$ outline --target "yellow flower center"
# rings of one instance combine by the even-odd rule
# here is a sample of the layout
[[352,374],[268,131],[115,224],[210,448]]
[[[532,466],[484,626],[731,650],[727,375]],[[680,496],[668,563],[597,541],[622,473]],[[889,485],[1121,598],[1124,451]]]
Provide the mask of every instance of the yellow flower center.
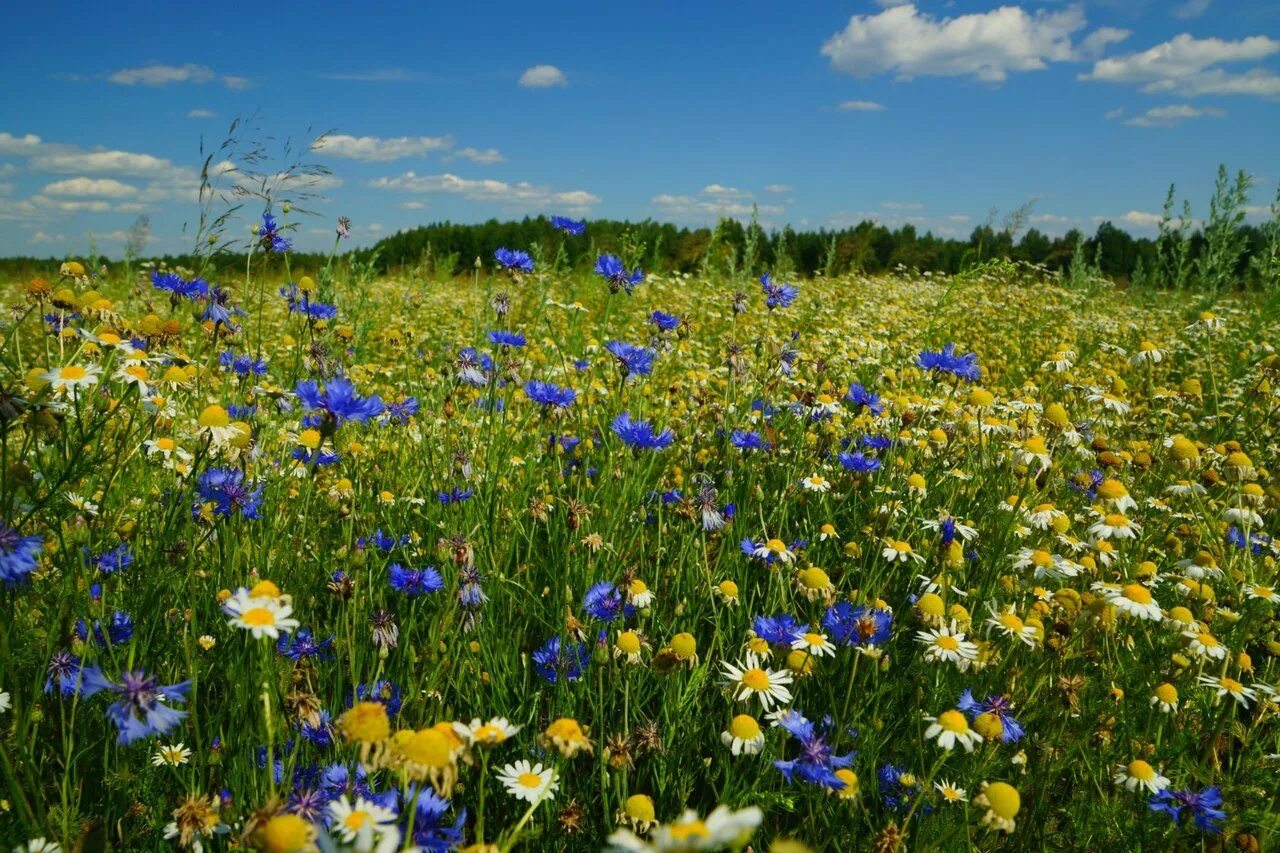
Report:
[[525,788],[534,789],[540,787],[542,783],[542,778],[536,774],[526,772],[519,776],[518,783]]
[[679,823],[671,825],[668,830],[672,839],[676,841],[685,841],[696,838],[706,838],[710,836],[709,830],[700,818],[686,823]]
[[768,674],[765,670],[755,667],[744,672],[741,679],[741,683],[747,687],[755,691],[762,691],[767,690],[770,686],[770,679]]
[[171,438],[163,437],[155,441],[155,446],[160,450],[166,452],[172,452],[176,447],[176,442]]
[[252,627],[262,627],[274,625],[276,620],[274,612],[268,608],[262,607],[256,607],[246,610],[241,617],[243,622]]
[[1129,763],[1125,771],[1129,777],[1142,781],[1150,781],[1154,779],[1156,774],[1154,768],[1146,761],[1139,759]]
[[696,653],[697,645],[696,640],[691,634],[683,632],[672,637],[671,648],[680,658],[687,660],[692,658]]
[[369,817],[367,812],[363,810],[355,810],[348,815],[344,820],[344,825],[349,829],[353,831],[357,831],[363,827]]
[[820,647],[825,645],[825,641],[822,635],[815,633],[807,633],[802,636],[806,644],[811,647]]
[[1158,700],[1167,704],[1171,704],[1176,702],[1178,698],[1178,694],[1176,688],[1172,685],[1168,683],[1163,683],[1156,687],[1154,692]]
[[1012,632],[1019,633],[1024,629],[1024,621],[1014,614],[1008,613],[1000,615],[999,620],[1004,627]]
[[62,368],[60,372],[61,379],[65,381],[79,381],[85,378],[87,374],[87,370],[81,366],[71,365]]
[[499,743],[505,740],[506,736],[503,730],[493,725],[486,724],[476,729],[473,736],[476,741],[491,743]]
[[990,809],[999,817],[1005,820],[1009,820],[1016,816],[1020,808],[1020,796],[1017,790],[1007,783],[1001,782],[993,782],[986,788],[985,795]]
[[803,586],[809,589],[820,589],[830,585],[830,580],[828,574],[822,569],[816,567],[812,567],[801,572],[799,578]]
[[1104,521],[1107,526],[1117,528],[1123,528],[1129,526],[1129,521],[1127,517],[1122,514],[1114,513],[1110,513],[1105,516]]
[[728,598],[736,598],[739,593],[739,589],[736,583],[732,581],[727,580],[721,582],[718,586],[720,593]]
[[1042,550],[1034,550],[1030,556],[1030,560],[1033,565],[1043,568],[1052,564],[1053,560],[1052,556],[1049,552]]
[[1219,645],[1217,639],[1210,634],[1201,632],[1198,636],[1197,639],[1199,643],[1207,648],[1213,648]]
[[1150,604],[1153,598],[1149,590],[1138,584],[1127,584],[1122,589],[1122,593],[1124,597],[1135,603],[1143,605]]
[[968,722],[962,713],[957,710],[949,710],[939,715],[936,722],[945,730],[953,733],[960,734],[967,733],[970,729]]
[[731,735],[736,738],[746,741],[752,740],[760,734],[760,728],[758,723],[752,716],[743,714],[737,716],[731,721],[729,729]]
[[636,654],[640,651],[641,645],[638,635],[635,632],[627,631],[620,634],[617,641],[618,648],[624,653],[630,655]]
[[230,421],[227,411],[222,407],[217,405],[212,405],[205,408],[198,417],[198,426],[206,428],[217,428],[229,426]]
[[653,802],[651,798],[641,793],[628,798],[625,805],[626,814],[634,820],[649,822],[655,820],[655,811]]
[[1242,692],[1244,688],[1243,684],[1231,678],[1223,676],[1219,680],[1221,687],[1227,691],[1234,694]]
[[766,541],[766,548],[770,551],[776,554],[782,554],[787,550],[787,546],[782,540],[775,538]]
[[947,651],[956,651],[959,647],[959,642],[953,637],[948,635],[944,635],[936,638],[933,644],[937,647]]

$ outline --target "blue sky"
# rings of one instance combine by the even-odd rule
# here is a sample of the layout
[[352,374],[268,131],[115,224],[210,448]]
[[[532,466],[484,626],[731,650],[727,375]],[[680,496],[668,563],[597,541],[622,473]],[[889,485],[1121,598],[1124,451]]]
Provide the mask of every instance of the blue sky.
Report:
[[1034,225],[1053,234],[1110,219],[1138,234],[1149,234],[1171,180],[1202,215],[1219,161],[1257,175],[1252,217],[1264,216],[1280,175],[1280,2],[1236,0],[1065,2],[827,2],[539,3],[158,3],[98,1],[9,8],[0,41],[0,66],[8,94],[0,102],[0,254],[62,255],[97,246],[114,255],[138,214],[151,217],[154,252],[189,249],[200,142],[217,147],[233,117],[256,114],[262,134],[303,143],[322,129],[336,133],[314,157],[333,170],[297,237],[302,247],[328,247],[335,217],[350,216],[361,244],[414,224],[545,213],[710,224],[720,215],[746,216],[755,203],[767,225],[842,226],[866,218],[964,236],[995,207],[1004,212],[1034,197]]

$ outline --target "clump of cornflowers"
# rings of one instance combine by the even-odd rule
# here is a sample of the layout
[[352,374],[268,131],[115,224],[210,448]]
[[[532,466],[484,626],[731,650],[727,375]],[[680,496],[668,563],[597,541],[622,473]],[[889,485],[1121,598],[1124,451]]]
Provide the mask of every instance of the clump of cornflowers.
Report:
[[806,718],[798,710],[789,709],[778,715],[777,724],[788,732],[800,744],[800,756],[790,760],[774,760],[774,765],[789,783],[798,778],[802,781],[836,791],[843,789],[846,783],[836,772],[851,766],[854,753],[837,754],[824,735],[824,730],[830,727],[829,720],[818,726]]
[[522,250],[514,250],[503,247],[495,250],[493,257],[499,268],[504,272],[518,280],[522,274],[533,273],[535,266],[532,257],[526,252]]
[[916,365],[934,375],[944,374],[972,382],[981,379],[981,370],[977,363],[977,354],[972,352],[960,355],[956,354],[956,344],[948,343],[939,351],[923,351],[917,356]]
[[829,607],[824,614],[822,622],[832,642],[839,646],[851,646],[861,653],[875,657],[879,655],[883,647],[892,636],[892,614],[886,610],[867,606],[854,607],[849,601],[840,601]]
[[318,427],[323,434],[331,434],[342,424],[348,422],[363,422],[381,415],[385,407],[378,394],[362,397],[357,393],[353,384],[343,376],[339,375],[326,381],[306,380],[298,381],[295,391],[305,410],[311,413],[304,421],[304,425]]
[[620,258],[611,254],[603,254],[597,257],[594,267],[594,272],[606,281],[611,293],[617,293],[621,291],[631,295],[635,287],[644,281],[644,272],[638,268],[633,271],[628,271]]
[[769,274],[765,273],[759,278],[761,289],[766,298],[766,307],[770,310],[789,307],[799,295],[799,290],[796,286],[775,282]]
[[291,283],[279,290],[280,296],[285,299],[290,314],[303,314],[309,322],[335,319],[339,313],[335,305],[314,300],[310,289]]
[[607,623],[612,622],[622,616],[627,608],[622,592],[616,584],[610,581],[601,581],[590,588],[585,595],[583,601],[583,610],[590,617]]
[[43,540],[37,536],[22,536],[16,529],[0,523],[0,579],[6,586],[13,587],[25,581],[38,566],[38,557],[43,549]]
[[232,351],[224,351],[219,358],[219,364],[223,369],[242,377],[267,375],[268,367],[264,360],[245,354],[237,354]]
[[192,300],[203,299],[207,297],[209,290],[209,286],[205,280],[198,278],[187,280],[173,272],[162,272],[158,270],[154,270],[151,275],[151,281],[154,288],[162,292],[170,294],[171,301],[175,306],[180,299]]
[[416,569],[403,567],[398,564],[393,564],[388,567],[388,575],[390,586],[396,591],[411,598],[443,589],[444,581],[438,570],[431,566]]
[[629,412],[623,412],[614,419],[611,425],[613,431],[626,445],[637,451],[652,450],[664,450],[674,442],[674,433],[668,428],[658,433],[648,421],[634,420]]
[[551,637],[543,646],[533,653],[532,659],[538,675],[552,685],[561,681],[572,682],[579,680],[584,674],[591,660],[591,651],[586,645],[570,641],[564,641],[559,637]]
[[243,470],[228,468],[211,468],[200,476],[197,483],[197,501],[194,505],[192,514],[195,520],[212,520],[216,518],[229,518],[238,515],[246,519],[259,519],[263,487],[253,488],[246,484]]
[[968,715],[973,722],[973,729],[986,740],[998,740],[1005,743],[1013,743],[1022,739],[1025,733],[1021,723],[1012,715],[1012,704],[1009,699],[1001,695],[990,695],[980,701],[975,699],[971,690],[966,689],[959,699],[958,709]]
[[524,348],[527,344],[527,338],[522,334],[504,330],[489,331],[488,338],[491,344],[502,349],[517,349]]
[[154,736],[167,734],[180,724],[187,712],[170,707],[169,703],[185,704],[190,682],[161,686],[157,677],[147,675],[141,670],[123,671],[119,682],[110,681],[96,666],[84,668],[81,674],[80,695],[86,698],[104,691],[112,693],[120,698],[107,708],[107,717],[118,729],[117,743],[125,745]]

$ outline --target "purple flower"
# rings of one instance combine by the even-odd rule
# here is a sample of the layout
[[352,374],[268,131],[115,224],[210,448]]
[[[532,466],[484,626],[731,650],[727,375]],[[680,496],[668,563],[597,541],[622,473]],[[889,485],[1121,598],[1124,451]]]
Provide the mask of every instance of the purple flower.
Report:
[[828,608],[823,617],[822,623],[834,644],[861,647],[883,646],[890,638],[892,631],[892,616],[886,611],[868,607],[855,607],[847,601],[840,601]]
[[521,348],[525,347],[527,342],[525,336],[518,333],[507,331],[498,330],[489,332],[488,337],[490,343],[496,346],[507,348]]
[[574,220],[563,216],[552,216],[550,220],[552,227],[570,236],[577,236],[585,233],[586,227],[586,222]]
[[591,657],[590,649],[582,644],[562,641],[560,637],[552,637],[539,649],[532,656],[536,671],[548,683],[554,684],[561,680],[572,682],[579,680],[585,672]]
[[17,530],[0,523],[0,580],[7,586],[15,586],[27,579],[37,566],[37,559],[43,548],[42,538],[35,536],[22,537]]
[[844,469],[857,473],[870,473],[880,469],[882,463],[874,457],[866,455],[860,452],[843,452],[838,455],[838,460]]
[[611,622],[617,619],[623,612],[625,603],[621,592],[613,582],[603,581],[592,586],[584,596],[583,609],[591,618],[606,622]]
[[780,307],[785,308],[790,306],[798,296],[798,287],[774,282],[769,274],[765,273],[760,278],[761,288],[766,297],[766,305],[770,310]]
[[390,586],[395,590],[409,597],[416,597],[423,594],[440,590],[444,585],[443,579],[439,572],[431,565],[420,569],[411,569],[405,568],[398,564],[391,564],[388,569]]
[[291,247],[290,241],[283,237],[273,215],[268,212],[263,212],[262,223],[258,232],[258,239],[263,249],[268,252],[281,253],[289,251]]
[[597,259],[594,266],[595,273],[605,279],[611,292],[625,291],[629,296],[632,292],[635,286],[643,282],[645,274],[638,268],[633,271],[628,271],[617,256],[610,254],[602,254]]
[[534,262],[527,252],[520,250],[514,250],[503,247],[494,251],[494,259],[502,270],[514,273],[529,273],[534,271]]
[[1012,715],[1012,705],[1008,699],[1000,695],[990,695],[980,702],[974,698],[971,690],[966,689],[960,698],[957,707],[974,719],[981,715],[986,714],[999,720],[1002,727],[1000,738],[1001,742],[1010,743],[1019,741],[1025,734],[1023,727]]
[[638,450],[660,450],[669,447],[674,440],[674,434],[669,428],[657,434],[651,424],[645,421],[633,420],[628,412],[623,412],[614,419],[611,426],[616,435],[629,446]]
[[877,394],[866,389],[859,382],[852,382],[847,393],[844,398],[856,407],[865,408],[873,414],[878,415],[883,412],[885,405]]
[[1192,817],[1197,828],[1205,832],[1219,833],[1221,829],[1217,822],[1227,819],[1227,814],[1223,807],[1224,803],[1219,786],[1215,786],[1199,791],[1189,789],[1181,790],[1166,789],[1157,793],[1149,802],[1150,811],[1166,813],[1180,826],[1187,817]]
[[649,375],[652,371],[656,354],[652,349],[614,340],[606,343],[606,349],[615,356],[618,361],[624,377],[634,374],[639,375]]
[[918,355],[916,363],[921,368],[933,373],[946,373],[972,382],[981,378],[981,371],[977,364],[977,354],[972,352],[957,356],[955,343],[949,343],[938,351],[923,351]]
[[536,380],[531,380],[526,383],[524,390],[529,399],[547,408],[553,408],[567,409],[576,401],[576,391],[567,387],[562,388],[552,383]]
[[325,423],[334,428],[347,421],[362,422],[378,416],[386,409],[379,396],[362,397],[356,393],[354,385],[343,376],[338,375],[322,384],[314,380],[304,380],[297,383],[295,391],[305,410],[316,414],[312,417],[319,421],[312,426]]
[[754,619],[752,629],[756,636],[763,639],[771,645],[780,645],[790,647],[791,643],[804,632],[804,627],[791,615],[784,613],[780,613],[771,617],[765,616],[759,616]]
[[790,709],[779,718],[779,724],[800,742],[801,754],[796,758],[788,761],[774,760],[774,765],[790,784],[797,776],[803,781],[833,790],[841,790],[846,784],[834,773],[838,769],[849,767],[852,763],[853,752],[838,756],[818,728],[798,711]]
[[237,513],[247,519],[258,519],[263,488],[252,489],[244,483],[244,474],[240,469],[212,468],[200,476],[197,486],[198,501],[193,508],[193,517],[199,519],[206,504],[210,504],[214,516],[228,518]]
[[171,708],[169,703],[185,704],[190,682],[161,686],[156,677],[147,675],[141,670],[122,672],[120,683],[110,682],[95,668],[85,668],[82,695],[89,696],[104,690],[115,694],[120,698],[107,708],[107,717],[118,729],[118,744],[127,744],[153,736],[167,734],[185,718],[186,712]]

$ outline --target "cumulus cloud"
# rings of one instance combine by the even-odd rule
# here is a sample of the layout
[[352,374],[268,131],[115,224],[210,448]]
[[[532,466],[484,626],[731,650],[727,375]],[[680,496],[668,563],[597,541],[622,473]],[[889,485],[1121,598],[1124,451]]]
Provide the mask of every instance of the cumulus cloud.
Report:
[[941,19],[920,11],[909,2],[873,15],[853,15],[845,28],[828,39],[820,49],[835,69],[861,77],[889,72],[904,80],[922,76],[971,76],[983,81],[997,83],[1006,79],[1009,73],[1041,70],[1053,62],[1076,61],[1094,56],[1103,48],[1128,36],[1128,31],[1105,27],[1085,36],[1078,44],[1074,39],[1088,26],[1082,7],[1076,4],[1057,11],[1040,10],[1030,13],[1018,6],[1004,6],[988,11]]
[[557,190],[527,182],[512,183],[493,179],[468,179],[449,173],[434,175],[418,175],[411,170],[398,176],[378,178],[369,183],[371,187],[392,191],[427,195],[434,194],[454,194],[471,201],[493,203],[520,208],[556,206],[571,213],[583,212],[600,203],[600,197],[583,190]]
[[454,141],[448,136],[429,137],[423,136],[382,138],[370,136],[357,137],[339,134],[323,136],[311,147],[330,156],[353,159],[366,162],[387,162],[412,157],[424,156],[434,151],[446,150],[452,147]]
[[528,88],[547,88],[568,86],[568,80],[564,73],[554,65],[541,64],[532,66],[524,71],[519,80],[519,85]]
[[792,186],[784,184],[769,184],[763,188],[768,192],[778,194],[789,193],[793,188]]
[[1173,7],[1172,14],[1179,19],[1189,19],[1198,17],[1207,12],[1213,0],[1185,0],[1185,1]]
[[753,193],[718,184],[709,184],[696,194],[660,194],[651,198],[650,203],[665,217],[679,221],[711,221],[723,217],[746,219],[755,211],[762,217],[781,215],[786,207],[776,204],[753,204]]
[[841,111],[866,112],[877,112],[886,110],[884,105],[874,101],[864,100],[848,100],[840,103],[836,108]]
[[1144,51],[1099,60],[1088,73],[1080,75],[1081,80],[1137,85],[1146,93],[1178,93],[1186,96],[1239,94],[1266,97],[1280,97],[1280,74],[1258,65],[1243,72],[1231,72],[1219,66],[1236,63],[1255,62],[1280,53],[1280,40],[1261,35],[1234,40],[1215,38],[1197,39],[1186,32]]
[[497,148],[478,149],[473,147],[463,147],[444,159],[446,160],[465,159],[477,164],[485,165],[505,162],[505,158]]
[[188,118],[199,119],[211,118],[215,115],[211,110],[200,108],[188,110],[186,115]]
[[901,201],[890,201],[881,202],[881,207],[892,210],[920,210],[924,208],[924,204],[919,202],[909,201],[905,202]]
[[1153,108],[1140,115],[1127,120],[1125,124],[1129,126],[1140,127],[1173,127],[1191,119],[1210,117],[1221,117],[1226,114],[1224,110],[1212,107],[1199,108],[1184,104]]
[[90,197],[120,199],[135,196],[139,193],[136,187],[111,178],[100,178],[78,177],[54,182],[45,186],[43,191],[45,195],[59,197]]
[[247,87],[249,82],[247,78],[230,75],[218,75],[209,67],[192,63],[178,66],[156,63],[143,66],[118,70],[108,75],[107,80],[115,84],[129,86],[140,85],[154,87],[176,84],[204,84],[218,79],[227,87],[233,89],[242,89]]
[[1148,231],[1157,229],[1162,218],[1161,214],[1135,210],[1131,210],[1118,217],[1104,216],[1096,216],[1092,217],[1093,222],[1098,223],[1109,221],[1122,223],[1134,229]]

